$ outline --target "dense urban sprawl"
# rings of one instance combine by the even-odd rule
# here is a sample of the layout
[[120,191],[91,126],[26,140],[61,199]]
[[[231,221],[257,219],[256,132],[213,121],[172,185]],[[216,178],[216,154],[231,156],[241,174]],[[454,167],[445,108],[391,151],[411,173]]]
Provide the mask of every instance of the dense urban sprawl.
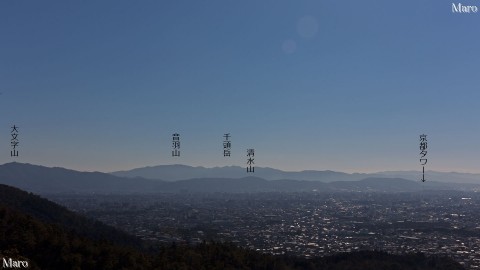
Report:
[[169,243],[180,242],[193,244],[209,240],[226,241],[263,252],[275,254],[293,254],[308,257],[360,250],[375,249],[395,253],[418,252],[452,257],[466,267],[472,269],[480,268],[480,194],[475,192],[424,191],[416,193],[337,193],[329,194],[312,192],[308,193],[199,194],[115,195],[56,195],[51,198],[68,207],[126,231],[148,241]]

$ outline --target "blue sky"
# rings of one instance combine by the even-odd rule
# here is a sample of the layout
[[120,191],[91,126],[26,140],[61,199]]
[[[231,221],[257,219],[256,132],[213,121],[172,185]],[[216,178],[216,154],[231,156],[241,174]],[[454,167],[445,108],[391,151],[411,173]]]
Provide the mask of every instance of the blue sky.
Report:
[[[479,172],[480,97],[479,80],[480,55],[479,14],[452,14],[451,2],[442,0],[412,1],[220,1],[0,1],[0,10],[0,141],[0,163],[15,161],[90,171],[111,171],[158,164],[183,164],[208,167],[232,165],[246,166],[246,148],[255,148],[257,166],[293,170],[313,169],[352,172],[371,172],[389,170],[419,170],[419,134],[426,133],[429,141],[427,170],[470,172]],[[19,125],[19,158],[10,157],[10,126]],[[228,132],[232,135],[232,158],[223,158],[222,135]],[[181,135],[181,157],[171,158],[172,135],[175,131]],[[465,1],[465,5],[480,5],[479,1]]]

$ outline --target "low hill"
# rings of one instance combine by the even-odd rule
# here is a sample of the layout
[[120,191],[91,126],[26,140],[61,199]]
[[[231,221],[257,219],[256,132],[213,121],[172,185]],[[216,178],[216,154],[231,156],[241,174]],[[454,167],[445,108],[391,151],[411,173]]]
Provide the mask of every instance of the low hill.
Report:
[[0,204],[13,211],[28,215],[42,222],[59,226],[67,230],[90,239],[101,240],[106,240],[121,245],[129,246],[137,248],[141,246],[141,241],[135,237],[99,222],[94,220],[77,214],[57,204],[33,194],[25,192],[16,188],[0,184]]

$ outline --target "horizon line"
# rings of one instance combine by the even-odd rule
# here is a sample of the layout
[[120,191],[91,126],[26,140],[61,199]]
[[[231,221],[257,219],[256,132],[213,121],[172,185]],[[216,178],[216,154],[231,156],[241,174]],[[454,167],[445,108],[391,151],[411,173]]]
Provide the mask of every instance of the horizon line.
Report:
[[[51,168],[59,168],[81,172],[96,172],[110,174],[117,172],[124,172],[133,170],[138,169],[149,168],[163,166],[183,166],[195,168],[213,169],[218,168],[237,167],[242,168],[244,167],[236,165],[216,166],[211,167],[203,166],[195,166],[177,163],[173,164],[167,164],[149,165],[141,167],[137,167],[130,169],[113,171],[109,172],[94,170],[80,170],[74,169],[58,166],[51,166],[35,164],[30,163],[26,162],[21,162],[13,161],[11,162],[7,162],[0,165],[1,166],[14,163],[30,165]],[[385,171],[363,172],[351,172],[337,171],[326,169],[327,170],[309,169],[303,170],[289,171],[271,167],[254,167],[260,169],[269,169],[278,170],[287,173],[315,172],[327,172],[342,173],[351,175],[356,174],[369,174],[392,173],[403,173],[407,172],[416,173],[421,173],[421,170],[389,170]],[[424,172],[442,173],[465,174],[480,175],[480,172],[473,172],[451,171],[446,171],[428,170]]]

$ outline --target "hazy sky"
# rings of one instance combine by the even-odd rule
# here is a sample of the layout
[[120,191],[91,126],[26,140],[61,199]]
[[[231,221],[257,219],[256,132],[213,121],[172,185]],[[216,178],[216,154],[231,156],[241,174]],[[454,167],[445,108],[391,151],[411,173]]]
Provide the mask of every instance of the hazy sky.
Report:
[[[452,14],[451,1],[440,0],[368,1],[281,1],[277,0],[161,1],[117,1],[0,1],[0,141],[0,163],[15,161],[90,171],[111,171],[151,165],[176,163],[209,167],[231,165],[247,166],[246,148],[255,148],[255,166],[294,170],[313,169],[352,172],[368,172],[390,170],[419,170],[419,134],[428,134],[427,170],[471,172],[480,172],[480,34],[480,14]],[[19,158],[10,157],[10,127],[14,124],[19,127]],[[171,157],[172,135],[175,131],[181,135],[181,157]],[[231,133],[232,157],[223,158],[222,135]],[[480,2],[471,0],[462,3],[480,6]]]

